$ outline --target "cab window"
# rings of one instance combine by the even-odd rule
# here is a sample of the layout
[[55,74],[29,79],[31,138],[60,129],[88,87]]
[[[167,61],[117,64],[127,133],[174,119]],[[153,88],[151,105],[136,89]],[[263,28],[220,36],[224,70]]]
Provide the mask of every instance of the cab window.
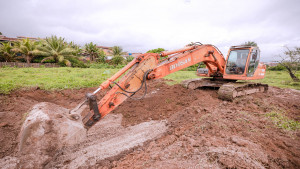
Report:
[[254,73],[259,63],[259,58],[260,60],[259,56],[260,58],[259,50],[256,50],[256,49],[252,51],[250,57],[249,61],[248,66],[247,76],[253,76]]
[[249,53],[249,49],[244,49],[240,50],[233,50],[230,52],[226,66],[226,70],[225,70],[227,74],[243,74],[245,70],[247,59]]

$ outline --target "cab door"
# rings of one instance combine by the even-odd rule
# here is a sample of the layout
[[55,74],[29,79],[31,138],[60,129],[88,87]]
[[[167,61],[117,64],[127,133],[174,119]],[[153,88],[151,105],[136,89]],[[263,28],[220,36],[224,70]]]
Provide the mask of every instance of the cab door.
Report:
[[256,70],[259,63],[260,55],[260,53],[259,49],[253,49],[251,52],[250,57],[248,63],[247,77],[251,77],[255,74],[254,73]]

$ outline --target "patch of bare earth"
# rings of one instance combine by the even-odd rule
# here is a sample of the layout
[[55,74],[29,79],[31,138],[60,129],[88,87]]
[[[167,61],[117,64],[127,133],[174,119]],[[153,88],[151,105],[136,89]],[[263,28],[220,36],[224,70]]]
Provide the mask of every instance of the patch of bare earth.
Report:
[[[149,82],[147,97],[141,100],[127,100],[114,111],[109,118],[116,118],[114,123],[96,126],[89,131],[90,136],[83,144],[72,147],[67,147],[56,152],[52,160],[45,167],[71,167],[86,166],[99,168],[300,168],[300,130],[289,131],[278,128],[265,114],[274,110],[285,112],[288,117],[296,121],[300,121],[300,92],[292,90],[270,87],[268,93],[259,93],[245,97],[238,98],[231,102],[222,101],[218,99],[216,90],[191,90],[185,89],[179,85],[168,86],[161,80]],[[0,112],[7,112],[0,114],[1,120],[0,135],[1,133],[0,152],[1,161],[8,165],[18,161],[14,157],[17,151],[17,136],[20,130],[23,115],[33,105],[39,102],[51,102],[69,108],[76,106],[81,100],[87,91],[93,91],[95,88],[48,92],[40,90],[24,91],[17,91],[9,95],[0,95]],[[126,145],[122,144],[123,137],[115,137],[120,130],[128,138],[135,133],[135,125],[146,125],[154,121],[166,120],[168,128],[165,134],[161,136],[123,151],[117,151]],[[121,143],[105,147],[111,138],[116,138]],[[106,151],[118,152],[111,157],[105,155]],[[93,135],[101,130],[105,134]],[[98,148],[104,148],[105,152],[98,152]],[[122,122],[118,119],[120,113],[123,117]],[[143,139],[143,135],[132,140]],[[118,127],[117,121],[123,125]],[[99,98],[105,93],[101,93]]]

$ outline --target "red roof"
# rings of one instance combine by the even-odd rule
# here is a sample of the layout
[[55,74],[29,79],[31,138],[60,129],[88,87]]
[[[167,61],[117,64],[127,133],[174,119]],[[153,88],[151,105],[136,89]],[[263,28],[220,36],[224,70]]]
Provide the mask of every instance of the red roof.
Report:
[[111,49],[111,47],[101,46],[97,46],[98,48],[107,49]]

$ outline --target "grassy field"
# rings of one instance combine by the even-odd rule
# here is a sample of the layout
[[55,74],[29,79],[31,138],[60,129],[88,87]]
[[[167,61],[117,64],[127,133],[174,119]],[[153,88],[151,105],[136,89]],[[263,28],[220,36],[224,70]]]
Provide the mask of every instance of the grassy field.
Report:
[[99,85],[103,81],[112,76],[112,75],[119,70],[115,69],[93,69],[71,68],[64,67],[60,68],[0,68],[0,93],[8,94],[12,90],[24,87],[39,87],[46,90],[61,89],[70,89],[88,87],[94,87]]
[[[274,86],[282,88],[290,88],[300,90],[300,82],[293,82],[288,73],[286,72],[288,71],[267,71],[266,74],[265,78],[261,80],[255,80],[255,82],[258,82],[267,84],[271,86]],[[297,77],[300,77],[300,72],[298,72],[297,75]]]
[[[0,93],[8,94],[12,90],[25,87],[39,87],[46,90],[65,89],[72,89],[88,87],[93,87],[97,86],[102,82],[113,75],[119,69],[96,69],[88,68],[84,69],[80,68],[71,68],[63,67],[61,68],[0,68]],[[267,71],[265,79],[257,81],[259,82],[269,84],[270,86],[274,86],[286,88],[292,88],[300,90],[300,82],[292,82],[287,72],[283,71]],[[172,80],[167,82],[169,84],[174,84],[179,83],[183,80],[197,78],[194,71],[179,71],[165,77],[165,79]]]

